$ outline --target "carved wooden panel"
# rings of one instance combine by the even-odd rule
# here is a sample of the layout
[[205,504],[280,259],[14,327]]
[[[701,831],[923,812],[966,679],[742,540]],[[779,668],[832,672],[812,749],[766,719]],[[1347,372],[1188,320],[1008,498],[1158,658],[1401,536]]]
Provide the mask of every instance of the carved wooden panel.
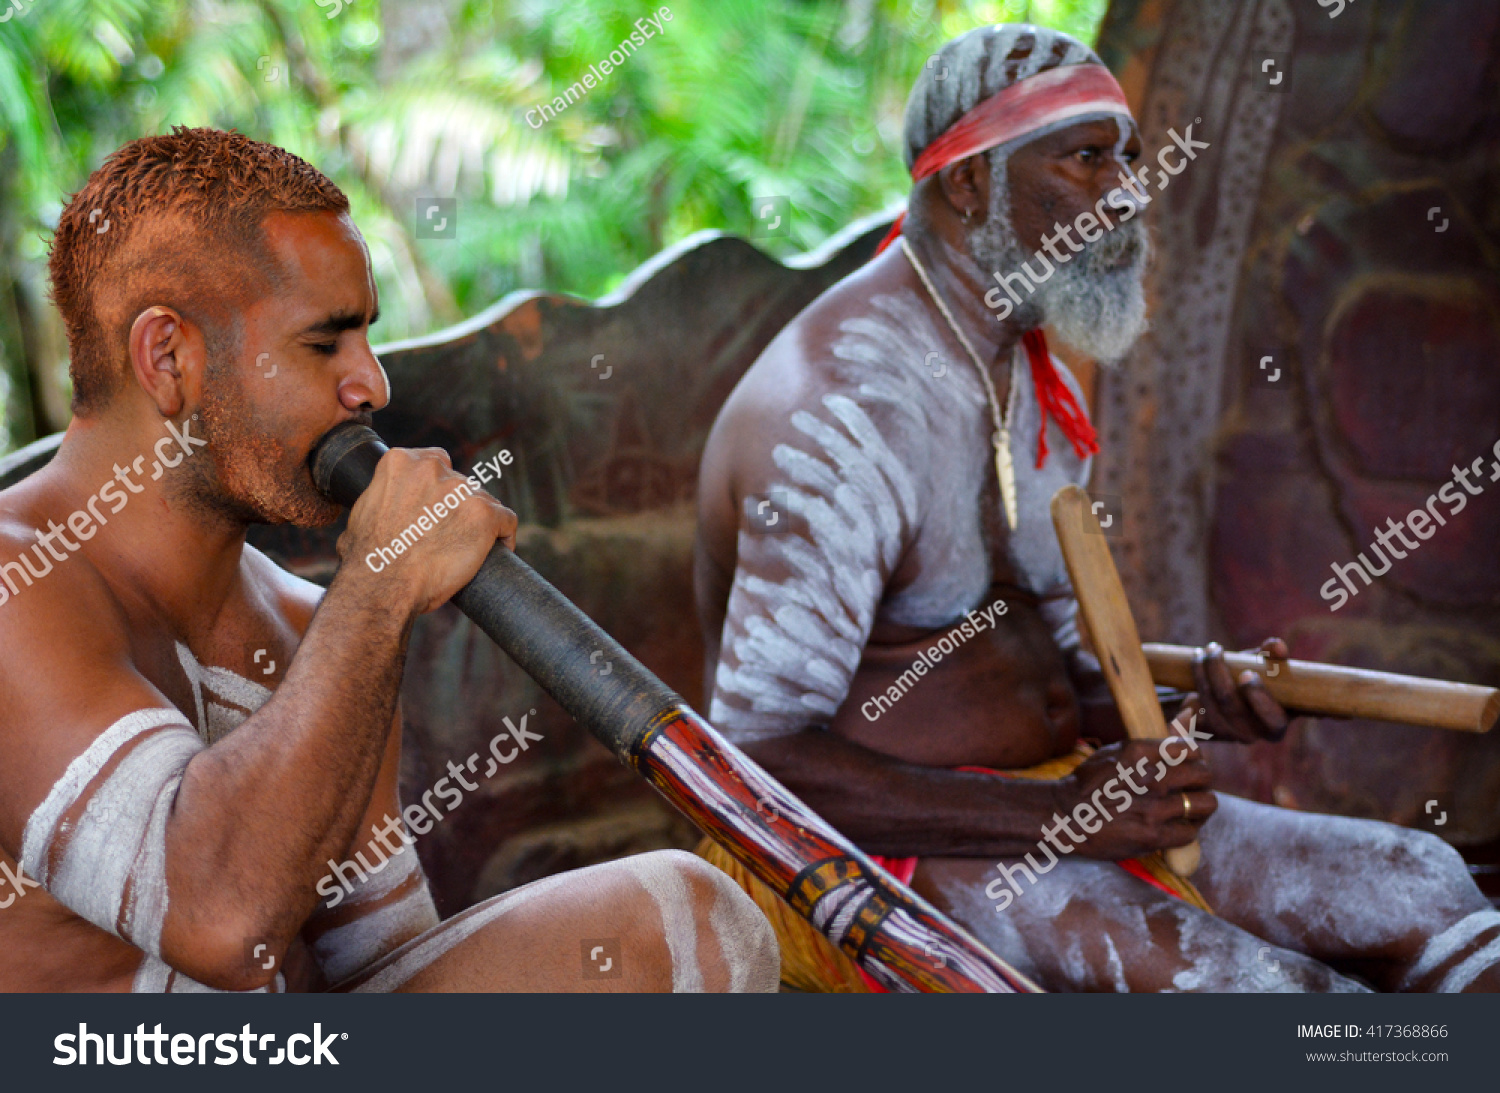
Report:
[[[1342,11],[1283,0],[1116,0],[1103,30],[1102,52],[1125,78],[1151,144],[1199,117],[1218,154],[1196,161],[1150,210],[1161,253],[1153,290],[1154,333],[1119,372],[1101,374],[1097,398],[1103,441],[1096,484],[1124,498],[1129,521],[1121,565],[1147,639],[1247,644],[1280,632],[1301,657],[1500,685],[1500,482],[1491,486],[1375,583],[1335,613],[1319,594],[1334,565],[1352,562],[1390,518],[1400,522],[1450,479],[1453,467],[1489,455],[1500,434],[1500,10],[1483,0],[1412,0],[1348,3]],[[1480,738],[1390,726],[1322,721],[1280,745],[1216,749],[1215,766],[1228,788],[1296,807],[1422,823],[1425,802],[1440,794],[1451,814],[1442,834],[1468,847],[1500,836],[1500,736]]]

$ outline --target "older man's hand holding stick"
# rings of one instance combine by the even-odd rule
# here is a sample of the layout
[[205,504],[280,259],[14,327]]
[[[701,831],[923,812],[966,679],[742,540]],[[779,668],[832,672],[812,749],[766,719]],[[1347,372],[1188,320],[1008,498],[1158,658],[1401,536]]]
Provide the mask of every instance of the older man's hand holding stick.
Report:
[[[1058,491],[1052,502],[1053,521],[1086,627],[1130,738],[1159,739],[1167,734],[1154,685],[1203,689],[1202,654],[1190,647],[1141,643],[1125,594],[1104,536],[1090,533],[1091,509],[1088,493],[1074,485]],[[1476,733],[1488,732],[1500,717],[1500,692],[1493,688],[1244,653],[1214,652],[1239,682],[1254,682],[1283,707],[1296,713],[1390,721]],[[1197,866],[1198,849],[1196,843],[1164,851],[1170,867],[1183,877]]]

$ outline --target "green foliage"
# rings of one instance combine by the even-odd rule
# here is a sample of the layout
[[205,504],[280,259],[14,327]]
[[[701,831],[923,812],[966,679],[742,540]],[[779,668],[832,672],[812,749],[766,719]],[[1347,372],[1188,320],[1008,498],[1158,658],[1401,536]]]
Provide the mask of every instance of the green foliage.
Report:
[[[648,0],[403,0],[382,6],[375,0],[4,0],[22,9],[0,27],[0,256],[11,281],[41,300],[46,238],[64,201],[106,154],[129,139],[182,124],[230,127],[288,148],[323,169],[347,191],[371,249],[382,300],[381,338],[413,337],[474,313],[513,289],[538,287],[596,297],[664,246],[706,227],[754,236],[754,200],[775,195],[790,199],[787,234],[756,242],[781,256],[807,249],[855,218],[901,200],[908,186],[900,155],[901,115],[908,89],[926,59],[944,40],[982,23],[1030,19],[1093,40],[1106,0],[667,0],[672,17],[640,44],[591,90],[546,121],[535,112],[591,73],[661,6]],[[416,239],[418,198],[458,197],[458,239]],[[12,331],[0,348],[13,354],[21,341]],[[33,374],[61,363],[32,361]],[[0,333],[12,314],[0,306]]]

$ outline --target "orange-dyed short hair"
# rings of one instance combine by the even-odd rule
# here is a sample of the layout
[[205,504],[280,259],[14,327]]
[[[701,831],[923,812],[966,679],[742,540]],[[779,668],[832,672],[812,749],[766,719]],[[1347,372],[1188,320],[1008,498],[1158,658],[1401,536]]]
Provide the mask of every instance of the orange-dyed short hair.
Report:
[[204,329],[212,346],[219,349],[239,341],[235,304],[273,290],[280,274],[266,250],[262,221],[271,211],[347,213],[349,202],[338,186],[304,160],[282,149],[235,132],[177,127],[169,134],[134,140],[111,154],[64,207],[52,242],[49,261],[53,298],[65,324],[69,343],[74,413],[84,416],[103,407],[129,374],[127,336],[136,316],[149,305],[171,306]]

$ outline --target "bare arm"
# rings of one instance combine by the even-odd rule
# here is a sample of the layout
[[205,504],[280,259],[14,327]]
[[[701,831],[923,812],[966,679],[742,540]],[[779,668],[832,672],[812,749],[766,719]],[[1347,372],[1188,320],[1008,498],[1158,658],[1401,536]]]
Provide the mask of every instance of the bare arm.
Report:
[[1040,829],[1061,807],[1071,807],[1066,782],[1005,780],[982,774],[920,766],[899,761],[819,728],[748,744],[744,750],[791,791],[867,852],[890,856],[1016,856],[1035,847]]
[[[389,542],[457,483],[444,453],[390,452],[353,514],[339,548],[345,561],[313,619],[279,689],[240,729],[210,748],[192,747],[177,730],[142,732],[110,756],[61,813],[57,825],[27,824],[40,805],[66,788],[65,770],[105,740],[104,730],[135,711],[163,710],[156,724],[171,723],[170,701],[135,669],[127,631],[101,627],[99,606],[109,602],[108,590],[38,585],[0,618],[0,640],[24,653],[4,665],[5,693],[19,696],[0,716],[0,749],[20,760],[0,767],[0,838],[8,851],[40,847],[54,882],[123,861],[130,869],[115,922],[93,888],[64,903],[96,924],[151,950],[142,937],[155,914],[161,957],[172,967],[213,987],[242,990],[264,985],[275,973],[254,971],[245,959],[246,944],[263,943],[280,960],[319,900],[315,888],[330,859],[343,859],[369,806],[389,740],[408,636],[415,616],[440,604],[471,578],[496,536],[513,537],[515,518],[486,494],[471,497],[414,544],[387,572],[374,573],[363,562],[366,552]],[[163,832],[144,825],[133,841],[123,842],[102,822],[92,842],[77,837],[78,821],[105,789],[128,810],[146,792],[159,794]],[[147,891],[153,837],[164,841],[160,898]],[[144,745],[188,759],[173,771],[156,771]],[[122,839],[130,834],[128,823],[117,824]],[[139,782],[120,785],[122,771]]]
[[[1081,857],[1114,861],[1188,843],[1216,808],[1208,766],[1196,755],[1156,775],[1159,748],[1157,741],[1131,741],[1102,748],[1064,779],[1044,781],[999,778],[990,775],[907,764],[872,751],[818,728],[746,746],[747,753],[865,851],[888,856],[1015,857],[1035,849],[1047,829],[1086,806],[1114,818],[1076,847]],[[1182,794],[1191,794],[1191,819],[1183,819]]]
[[369,807],[356,827],[353,842],[332,863],[316,887],[321,900],[302,932],[328,985],[334,986],[435,926],[440,921],[415,849],[415,840],[403,820],[398,789],[401,746],[401,713],[398,705]]

